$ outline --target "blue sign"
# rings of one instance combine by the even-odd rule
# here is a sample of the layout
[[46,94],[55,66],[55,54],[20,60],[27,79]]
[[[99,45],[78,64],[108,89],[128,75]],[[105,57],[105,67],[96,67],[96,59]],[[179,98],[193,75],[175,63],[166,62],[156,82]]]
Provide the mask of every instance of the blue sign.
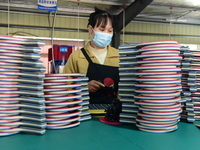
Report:
[[57,0],[38,0],[38,10],[55,11],[57,11]]
[[61,46],[60,48],[60,52],[63,53],[67,53],[68,51],[68,47],[66,46]]

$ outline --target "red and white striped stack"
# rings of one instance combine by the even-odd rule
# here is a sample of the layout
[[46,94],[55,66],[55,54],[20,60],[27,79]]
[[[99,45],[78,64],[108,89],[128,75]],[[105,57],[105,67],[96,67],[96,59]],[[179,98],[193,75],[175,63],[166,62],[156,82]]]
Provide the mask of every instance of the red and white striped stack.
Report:
[[72,127],[76,126],[80,124],[80,120],[82,104],[81,84],[82,78],[86,78],[82,75],[84,74],[77,73],[74,73],[70,74],[46,74],[44,80],[45,104],[46,102],[46,115],[47,129],[63,129]]
[[[40,55],[39,54],[41,50],[40,46],[44,46],[44,42],[36,40],[23,39],[7,36],[0,36],[0,58],[1,56],[0,65],[0,83],[1,81],[0,90],[0,136],[5,136],[14,134],[22,132],[41,134],[45,134],[45,119],[42,110],[44,109],[44,105],[41,104],[38,99],[42,99],[42,89],[36,90],[34,89],[34,85],[35,85],[36,89],[39,85],[32,84],[34,82],[38,82],[38,78],[33,78],[37,80],[31,80],[30,77],[37,76],[40,74],[42,74],[40,70],[45,70],[45,68],[42,68],[41,62],[39,61]],[[40,93],[36,97],[35,102],[25,100],[24,95],[35,95],[36,93]],[[24,73],[27,71],[30,73],[30,76]],[[29,78],[24,78],[24,74]],[[43,76],[41,75],[41,85]],[[34,90],[26,90],[30,88]],[[28,82],[33,81],[31,83]],[[30,99],[31,97],[27,97]],[[26,80],[29,79],[29,81]]]
[[180,52],[180,48],[179,44],[175,41],[155,41],[142,43],[137,44],[138,51],[140,54],[136,56],[138,59],[138,65],[134,67],[136,71],[137,78],[136,79],[137,83],[135,84],[136,88],[135,90],[136,94],[134,96],[135,100],[135,104],[139,105],[139,109],[138,116],[136,119],[137,122],[136,125],[139,129],[144,131],[151,132],[160,133],[173,131],[177,129],[177,124],[179,120],[181,111],[182,111],[180,102],[181,100],[180,93],[182,89],[180,76],[181,77],[180,70],[181,72],[180,64],[181,56],[179,56]]

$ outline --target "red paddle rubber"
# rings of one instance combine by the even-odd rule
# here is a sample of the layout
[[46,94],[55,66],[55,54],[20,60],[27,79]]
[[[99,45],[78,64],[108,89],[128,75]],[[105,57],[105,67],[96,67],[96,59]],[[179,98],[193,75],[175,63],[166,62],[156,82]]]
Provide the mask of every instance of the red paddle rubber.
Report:
[[123,124],[121,123],[116,121],[112,122],[105,120],[105,116],[104,118],[100,118],[99,121],[106,124],[116,125]]

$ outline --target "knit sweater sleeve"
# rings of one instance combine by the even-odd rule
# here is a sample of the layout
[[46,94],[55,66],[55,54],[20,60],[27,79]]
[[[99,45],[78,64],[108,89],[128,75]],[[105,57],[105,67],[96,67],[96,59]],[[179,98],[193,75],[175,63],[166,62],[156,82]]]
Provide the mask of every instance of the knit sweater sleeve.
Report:
[[69,59],[67,61],[65,67],[64,65],[63,73],[77,73],[76,67],[76,63],[73,53],[69,56]]

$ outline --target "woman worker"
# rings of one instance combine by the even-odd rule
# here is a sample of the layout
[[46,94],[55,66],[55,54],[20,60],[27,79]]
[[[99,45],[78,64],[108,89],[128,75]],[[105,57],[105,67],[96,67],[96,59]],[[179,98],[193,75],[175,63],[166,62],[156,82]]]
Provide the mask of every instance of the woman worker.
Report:
[[[81,50],[77,50],[72,53],[69,58],[64,68],[63,73],[84,73],[89,79],[88,85],[88,89],[90,97],[90,104],[108,104],[112,103],[113,99],[117,97],[117,95],[119,76],[118,68],[119,66],[119,55],[118,50],[114,48],[109,45],[112,39],[114,27],[114,21],[111,15],[105,11],[95,8],[95,12],[90,14],[87,27],[89,33],[91,37],[91,41],[86,44]],[[107,86],[105,82],[110,82],[112,85]]]

